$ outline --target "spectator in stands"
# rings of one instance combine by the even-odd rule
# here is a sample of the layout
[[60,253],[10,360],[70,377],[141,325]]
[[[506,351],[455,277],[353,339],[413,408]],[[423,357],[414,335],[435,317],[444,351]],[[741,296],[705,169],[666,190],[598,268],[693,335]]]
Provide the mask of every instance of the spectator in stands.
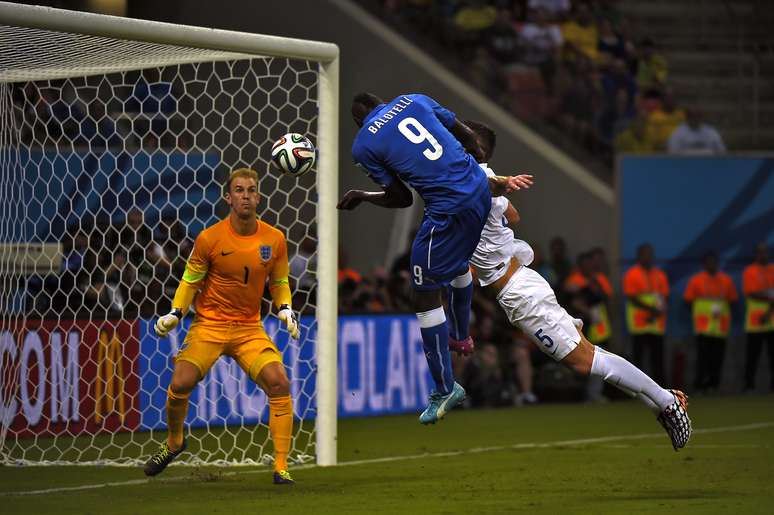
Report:
[[314,292],[316,284],[317,257],[316,252],[316,242],[313,237],[307,236],[301,242],[299,246],[298,251],[289,261],[289,268],[291,281],[293,281],[291,288],[294,293],[293,300],[295,310],[301,313],[305,309],[310,309],[314,301],[315,296]]
[[411,299],[411,294],[412,288],[407,267],[390,273],[387,280],[386,290],[389,300],[389,305],[392,312],[401,313],[409,313],[413,312],[413,305]]
[[565,45],[564,59],[569,62],[574,62],[579,56],[583,56],[589,59],[595,64],[598,60],[598,31],[588,2],[580,2],[575,7],[574,15],[570,19],[561,26],[561,32]]
[[91,316],[119,317],[123,315],[126,303],[128,289],[124,286],[131,283],[131,278],[126,275],[129,271],[126,252],[122,249],[106,249],[99,260],[99,266],[91,271],[89,283],[84,293],[85,306]]
[[743,289],[746,304],[745,317],[745,329],[747,341],[744,390],[749,391],[755,390],[755,381],[761,350],[767,346],[769,365],[769,373],[771,382],[770,389],[774,392],[774,264],[769,263],[768,247],[765,242],[756,246],[755,261],[743,270]]
[[530,244],[533,249],[534,253],[533,262],[528,266],[536,271],[550,284],[557,284],[558,279],[552,267],[544,259],[541,247],[534,243]]
[[664,89],[668,75],[668,63],[665,57],[656,51],[654,40],[645,37],[640,43],[638,50],[638,57],[636,68],[636,78],[638,86],[641,91],[653,90],[660,91]]
[[725,154],[726,148],[720,135],[714,127],[703,122],[703,115],[698,109],[692,108],[685,111],[686,120],[673,131],[668,140],[667,149],[670,154],[697,155],[716,155]]
[[697,355],[696,376],[694,386],[700,392],[717,391],[720,385],[724,354],[731,323],[731,312],[730,305],[738,300],[738,295],[731,277],[719,270],[717,256],[713,251],[704,256],[703,263],[704,270],[692,276],[689,280],[684,293],[684,300],[691,305],[693,329],[697,345]]
[[[499,330],[501,326],[496,319],[496,313],[486,313],[478,311],[476,315],[476,321],[470,329],[476,341],[476,349],[472,359],[461,362],[465,365],[462,371],[463,378],[469,379],[477,392],[476,399],[473,404],[477,406],[496,406],[503,405],[509,402],[511,393],[508,387],[505,374],[504,351],[503,344],[505,340]],[[486,381],[490,380],[493,384],[487,386]]]
[[[669,284],[666,274],[659,268],[654,265],[654,256],[653,247],[646,242],[637,248],[637,263],[627,271],[623,278],[623,292],[627,299],[626,304],[627,327],[633,343],[634,364],[649,374],[657,383],[663,383],[663,373],[664,359],[663,350],[666,321],[667,300],[669,293]],[[643,365],[645,351],[649,354],[650,367],[646,369]]]
[[495,98],[500,95],[503,90],[502,82],[503,77],[501,68],[486,46],[479,46],[475,48],[473,57],[469,64],[469,75],[471,84]]
[[519,59],[519,35],[516,30],[511,9],[500,8],[498,12],[496,23],[485,33],[484,40],[485,47],[490,55],[496,60],[499,65],[504,66],[510,65]]
[[608,259],[605,250],[601,247],[596,247],[591,250],[594,273],[604,275],[606,278],[609,277],[610,271]]
[[342,283],[347,281],[351,281],[357,284],[362,280],[361,274],[354,269],[349,267],[348,262],[348,256],[343,247],[339,247],[339,259],[338,282]]
[[562,22],[569,14],[572,6],[570,0],[528,0],[527,4],[528,10],[543,10],[550,21],[555,22]]
[[598,23],[599,36],[598,43],[598,47],[600,62],[611,62],[616,59],[620,59],[625,63],[629,61],[629,56],[625,40],[614,28],[612,22],[606,18],[601,18]]
[[458,48],[465,56],[471,56],[473,47],[479,44],[482,34],[487,30],[494,26],[497,16],[497,12],[496,8],[486,2],[486,0],[466,0],[457,11],[452,20],[449,35],[452,44]]
[[649,154],[657,151],[656,143],[651,138],[647,130],[647,120],[642,116],[638,116],[633,119],[628,128],[619,133],[615,138],[614,143],[615,152],[620,153]]
[[522,331],[512,328],[510,333],[512,340],[511,348],[513,364],[519,392],[513,399],[514,404],[519,406],[536,404],[540,401],[533,390],[533,385],[534,369],[533,369],[531,352],[533,348],[533,344]]
[[549,242],[550,260],[549,265],[552,271],[551,276],[555,278],[555,283],[548,282],[555,291],[560,291],[560,288],[571,271],[571,263],[567,256],[567,249],[565,240],[560,237],[555,237]]
[[598,139],[594,126],[594,114],[600,106],[602,95],[600,77],[589,59],[581,58],[567,68],[570,78],[569,82],[562,95],[559,110],[560,121],[565,130],[577,141],[581,142],[590,148],[594,148]]
[[603,95],[603,104],[598,123],[598,129],[601,136],[606,142],[613,142],[615,135],[625,128],[636,115],[635,101],[637,94],[636,84],[628,71],[624,62],[620,59],[614,59],[605,69],[601,80]]
[[622,17],[621,13],[616,4],[617,4],[619,0],[595,0],[593,4],[593,18],[600,20],[605,19],[610,21],[616,30],[621,30],[622,27],[626,25],[626,20]]
[[[591,343],[603,348],[609,347],[612,330],[609,315],[610,302],[613,292],[611,284],[604,275],[595,271],[594,262],[594,253],[590,251],[578,255],[577,267],[567,278],[564,283],[564,290],[569,313],[573,316],[582,320],[585,333]],[[602,393],[604,384],[602,378],[589,378],[587,385],[586,400],[590,402],[600,402],[606,400]]]
[[538,9],[531,14],[532,21],[525,24],[522,29],[520,34],[522,50],[522,61],[527,65],[536,67],[540,70],[543,81],[549,94],[553,94],[554,78],[562,42],[562,35],[558,26],[549,22],[547,15],[542,9]]
[[660,106],[648,115],[647,122],[647,128],[648,136],[654,143],[658,151],[665,151],[669,138],[674,130],[685,121],[685,114],[684,110],[679,108],[672,90],[666,89],[661,98]]
[[467,363],[462,375],[462,380],[465,385],[467,395],[470,399],[470,406],[475,407],[493,407],[502,405],[502,394],[505,390],[497,347],[489,341],[479,343],[473,356]]

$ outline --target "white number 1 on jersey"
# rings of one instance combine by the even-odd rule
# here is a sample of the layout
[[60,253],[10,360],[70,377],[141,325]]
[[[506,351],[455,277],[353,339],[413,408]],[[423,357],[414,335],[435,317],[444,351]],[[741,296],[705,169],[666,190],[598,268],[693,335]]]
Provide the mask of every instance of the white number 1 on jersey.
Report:
[[439,159],[443,153],[443,149],[433,135],[418,121],[414,117],[409,117],[402,120],[398,125],[401,134],[414,144],[419,144],[426,141],[431,145],[432,149],[425,149],[422,154],[429,160],[433,161]]

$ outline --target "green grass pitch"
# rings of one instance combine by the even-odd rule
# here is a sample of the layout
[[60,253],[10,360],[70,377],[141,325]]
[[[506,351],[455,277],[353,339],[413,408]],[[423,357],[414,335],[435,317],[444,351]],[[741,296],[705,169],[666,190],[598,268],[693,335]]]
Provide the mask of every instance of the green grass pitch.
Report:
[[[346,465],[333,468],[301,467],[294,471],[295,487],[273,487],[268,468],[172,467],[156,479],[146,480],[139,469],[108,467],[0,467],[0,510],[3,514],[42,513],[104,514],[109,513],[143,514],[242,513],[310,514],[325,513],[660,513],[774,513],[774,395],[691,399],[690,411],[696,431],[687,449],[674,453],[666,435],[645,407],[633,401],[599,405],[546,405],[532,408],[453,412],[435,426],[421,427],[414,416],[404,416],[341,420],[339,426],[339,459]],[[57,489],[49,493],[20,494],[44,489]]]

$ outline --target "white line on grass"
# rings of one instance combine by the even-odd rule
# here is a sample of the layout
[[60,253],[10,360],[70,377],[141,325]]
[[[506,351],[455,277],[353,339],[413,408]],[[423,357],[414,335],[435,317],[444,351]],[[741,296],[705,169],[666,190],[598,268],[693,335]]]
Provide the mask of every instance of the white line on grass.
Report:
[[[621,435],[557,441],[540,443],[534,442],[500,446],[479,447],[456,451],[439,452],[377,458],[341,462],[337,466],[353,466],[420,459],[458,456],[462,455],[511,450],[549,448],[642,439],[665,437],[664,432],[627,435]],[[14,492],[0,492],[0,496],[27,496],[98,489],[107,487],[141,485],[154,481],[168,482],[191,481],[191,475],[151,479],[141,479],[45,489]],[[753,430],[774,427],[774,422],[765,422],[742,425],[720,427],[694,430],[693,434],[706,434]],[[222,472],[219,477],[227,477],[245,474],[267,473],[265,469]],[[299,470],[317,467],[313,464],[295,466],[293,470]]]

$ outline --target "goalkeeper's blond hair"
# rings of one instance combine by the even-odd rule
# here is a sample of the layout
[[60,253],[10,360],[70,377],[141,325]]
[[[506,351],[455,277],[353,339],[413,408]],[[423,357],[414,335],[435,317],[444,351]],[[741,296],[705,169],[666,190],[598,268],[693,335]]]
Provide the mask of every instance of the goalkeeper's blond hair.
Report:
[[257,186],[259,181],[258,178],[258,173],[254,170],[250,168],[239,168],[231,172],[227,181],[224,187],[224,194],[230,192],[230,187],[234,179],[239,177],[253,179]]

